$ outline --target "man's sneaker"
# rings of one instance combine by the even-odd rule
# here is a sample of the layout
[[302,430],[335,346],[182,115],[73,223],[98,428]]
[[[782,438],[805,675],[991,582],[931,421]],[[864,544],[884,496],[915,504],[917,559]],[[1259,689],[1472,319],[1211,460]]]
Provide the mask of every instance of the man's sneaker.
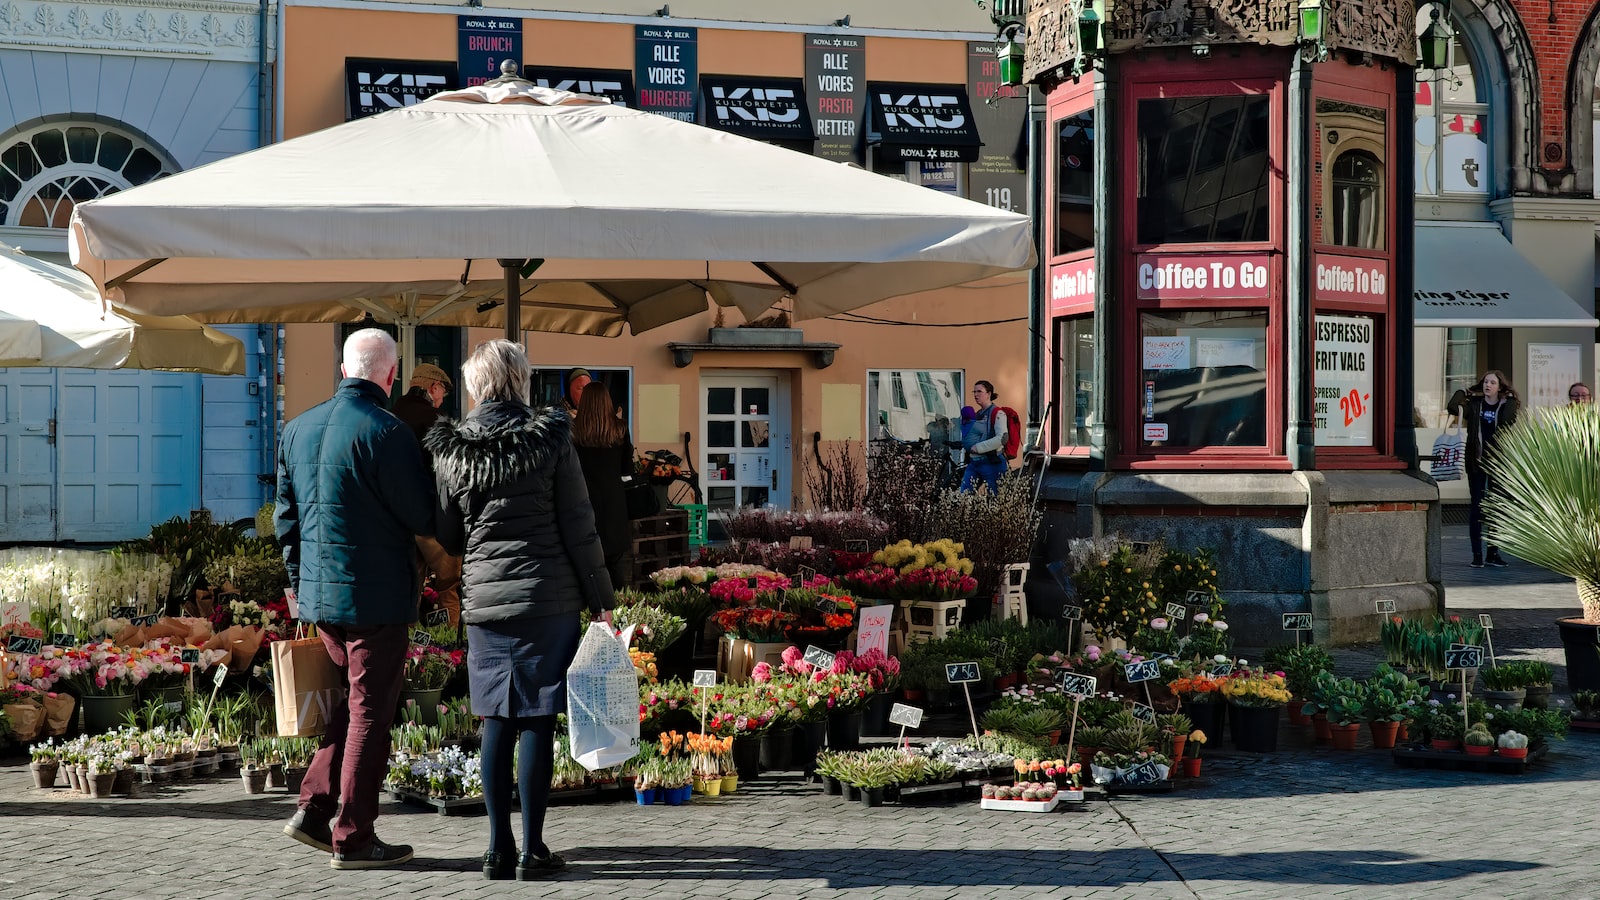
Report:
[[1469,564],[1470,567],[1480,569],[1486,567],[1482,558],[1474,557]]
[[314,819],[305,809],[299,809],[282,829],[285,834],[302,843],[322,851],[330,853],[333,851],[330,821]]
[[1490,552],[1487,557],[1486,562],[1488,566],[1504,568],[1509,565],[1501,556],[1498,552]]
[[371,869],[398,866],[410,861],[413,856],[413,848],[408,845],[389,845],[374,837],[371,845],[364,850],[355,852],[335,851],[329,863],[331,868],[342,870]]

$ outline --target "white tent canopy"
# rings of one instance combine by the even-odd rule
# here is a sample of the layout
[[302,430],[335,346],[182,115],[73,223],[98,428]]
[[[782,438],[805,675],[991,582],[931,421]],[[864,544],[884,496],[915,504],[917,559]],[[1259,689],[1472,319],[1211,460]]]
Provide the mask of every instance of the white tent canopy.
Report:
[[1463,327],[1486,328],[1534,327],[1596,327],[1600,321],[1541,272],[1508,241],[1495,223],[1417,222],[1416,230],[1414,305],[1416,327]]
[[627,324],[635,334],[705,310],[707,295],[754,318],[788,295],[797,320],[825,316],[885,299],[1030,268],[1035,260],[1027,217],[750,140],[586,97],[503,79],[246,153],[77,206],[72,220],[71,257],[115,303],[140,313],[193,315],[205,321],[351,321],[365,310],[403,324],[496,324],[504,321],[505,261],[543,260],[520,284],[521,324],[524,329],[615,335]]
[[117,312],[106,307],[93,283],[78,271],[27,256],[15,248],[0,244],[0,366],[28,366],[155,369],[241,375],[245,370],[245,352],[241,341],[185,317],[155,317]]

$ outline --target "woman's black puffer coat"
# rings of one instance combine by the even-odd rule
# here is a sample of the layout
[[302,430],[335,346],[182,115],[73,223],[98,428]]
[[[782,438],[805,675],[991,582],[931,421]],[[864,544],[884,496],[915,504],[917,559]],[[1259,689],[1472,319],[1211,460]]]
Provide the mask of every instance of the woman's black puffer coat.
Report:
[[569,417],[559,409],[536,410],[515,400],[483,402],[460,422],[441,418],[426,435],[425,444],[434,457],[439,499],[437,539],[448,552],[463,555],[462,618],[467,625],[575,612],[585,607],[593,613],[614,607],[615,600],[582,473],[571,443]]

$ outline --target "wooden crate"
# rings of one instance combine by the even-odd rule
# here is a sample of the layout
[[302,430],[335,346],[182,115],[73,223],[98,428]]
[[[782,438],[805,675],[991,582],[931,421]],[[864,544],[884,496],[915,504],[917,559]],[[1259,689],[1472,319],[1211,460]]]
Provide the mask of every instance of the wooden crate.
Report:
[[966,603],[966,599],[946,601],[912,601],[905,604],[907,640],[912,644],[941,639],[958,629],[962,610]]
[[689,528],[688,514],[684,509],[670,507],[655,515],[632,520],[631,524],[634,538],[675,534],[687,536]]

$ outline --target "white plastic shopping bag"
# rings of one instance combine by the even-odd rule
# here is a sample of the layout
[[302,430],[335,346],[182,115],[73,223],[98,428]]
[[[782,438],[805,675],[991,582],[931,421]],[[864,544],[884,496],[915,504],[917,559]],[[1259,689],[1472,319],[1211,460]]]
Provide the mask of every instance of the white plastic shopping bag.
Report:
[[591,623],[581,642],[576,656],[567,673],[568,719],[571,752],[573,759],[590,771],[618,765],[634,757],[639,751],[639,689],[637,675],[628,652],[633,630],[632,625],[616,635],[604,622],[596,621]]

